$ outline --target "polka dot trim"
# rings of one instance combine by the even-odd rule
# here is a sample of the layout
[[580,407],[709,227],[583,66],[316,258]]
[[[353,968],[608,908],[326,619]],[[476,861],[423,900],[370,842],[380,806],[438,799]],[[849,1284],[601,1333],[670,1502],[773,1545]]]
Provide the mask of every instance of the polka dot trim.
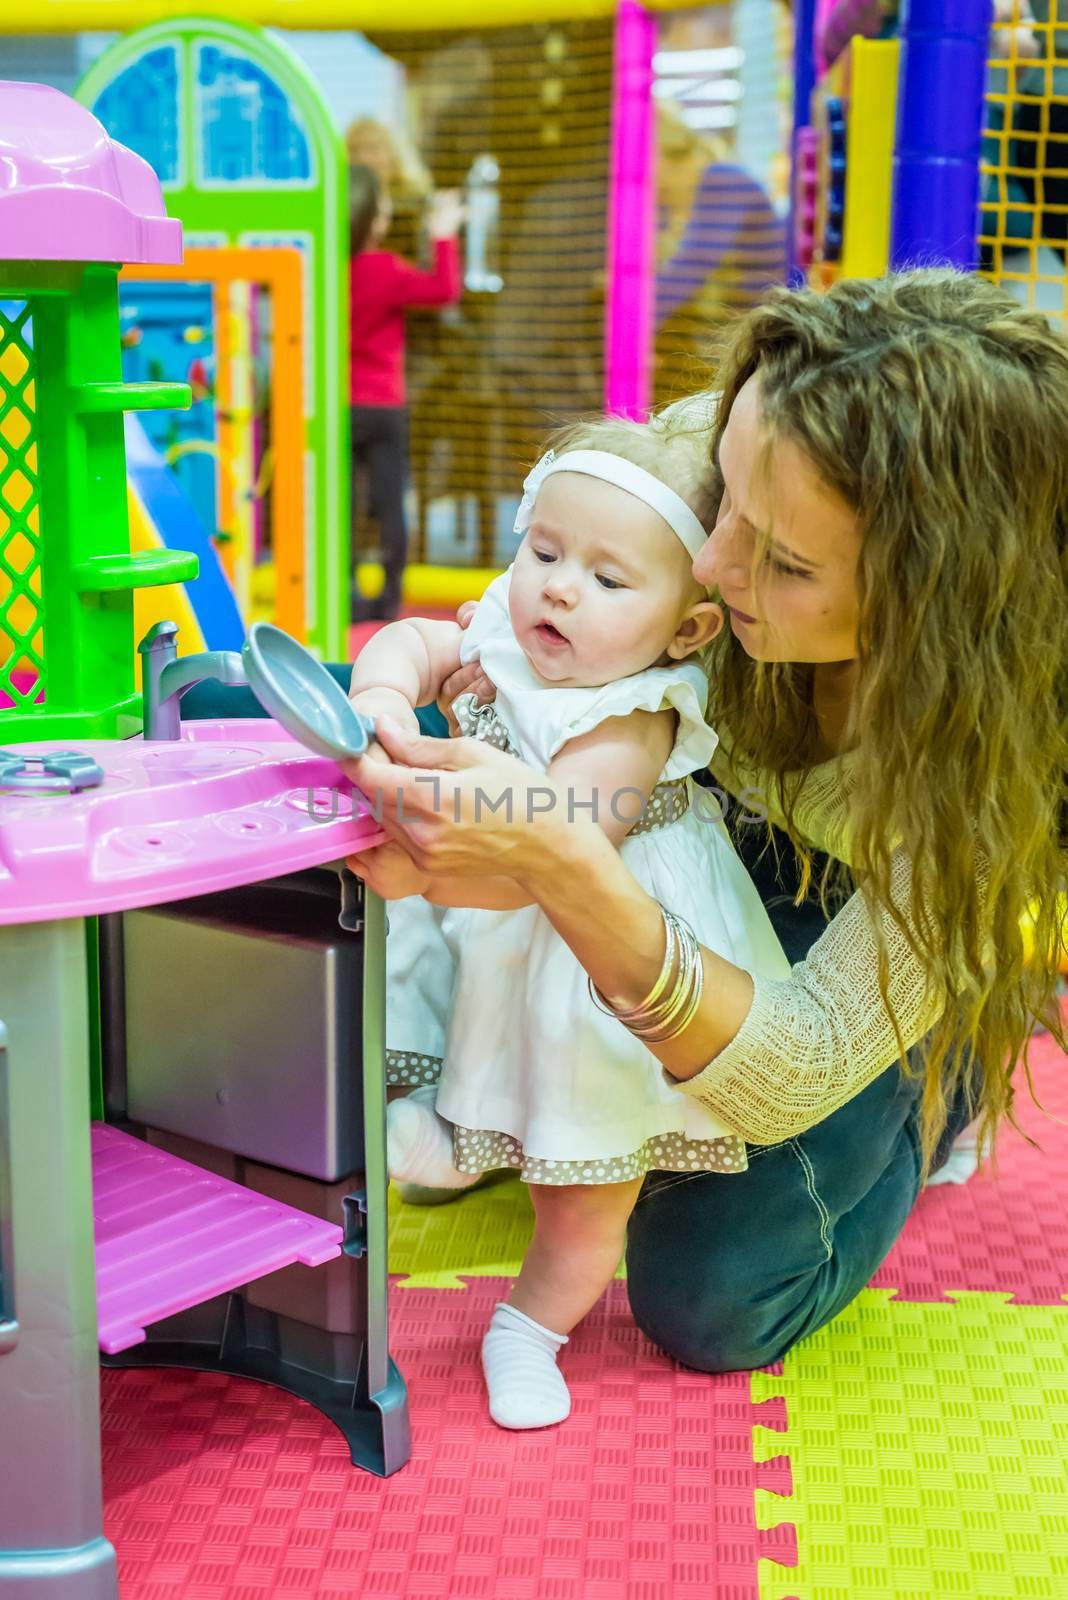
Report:
[[492,703],[484,705],[477,704],[473,695],[465,695],[454,703],[453,711],[462,735],[484,742],[506,753],[519,755],[506,725],[500,717]]
[[416,1086],[437,1083],[442,1069],[442,1057],[415,1052],[397,1051],[387,1049],[385,1053],[386,1063],[386,1084]]
[[503,1168],[517,1168],[524,1182],[545,1185],[591,1185],[621,1182],[643,1177],[649,1170],[732,1172],[746,1169],[744,1141],[733,1136],[710,1140],[690,1140],[679,1134],[664,1134],[648,1140],[636,1151],[621,1155],[580,1160],[546,1160],[526,1156],[520,1141],[499,1131],[453,1127],[454,1165],[463,1172],[476,1173]]
[[686,777],[657,785],[651,793],[642,815],[630,830],[628,837],[633,837],[669,826],[683,817],[690,807],[690,786]]

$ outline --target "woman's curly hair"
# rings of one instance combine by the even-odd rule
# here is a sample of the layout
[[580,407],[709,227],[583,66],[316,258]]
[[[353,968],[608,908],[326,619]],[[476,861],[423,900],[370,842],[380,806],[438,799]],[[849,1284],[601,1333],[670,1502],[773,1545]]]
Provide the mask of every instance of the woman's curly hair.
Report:
[[[924,1051],[922,1125],[926,1160],[944,1127],[948,1098],[964,1084],[989,1144],[1001,1117],[1012,1114],[1012,1081],[1033,1031],[1041,1021],[1066,1042],[1049,961],[1026,965],[1021,919],[1031,911],[1038,958],[1064,938],[1066,775],[1068,768],[1068,346],[1043,318],[979,277],[938,269],[836,284],[828,293],[778,291],[737,324],[720,365],[712,462],[739,390],[756,373],[766,439],[789,438],[859,519],[859,679],[849,727],[849,828],[852,875],[873,910],[893,917],[928,973],[932,998],[944,1008]],[[713,644],[709,720],[728,730],[741,756],[773,772],[793,843],[808,870],[811,856],[792,823],[799,782],[815,746],[811,667],[753,662],[728,630]],[[892,859],[900,849],[911,859],[910,903],[897,907],[891,889]],[[889,1010],[889,980],[884,948],[879,982]]]

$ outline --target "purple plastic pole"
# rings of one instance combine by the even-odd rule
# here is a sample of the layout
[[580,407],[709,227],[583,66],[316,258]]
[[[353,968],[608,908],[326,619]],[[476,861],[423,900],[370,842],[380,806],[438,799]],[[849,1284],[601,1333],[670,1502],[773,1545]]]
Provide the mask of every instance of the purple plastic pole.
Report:
[[806,279],[798,247],[801,220],[797,214],[797,198],[805,145],[802,133],[810,126],[811,98],[816,79],[815,31],[817,0],[795,0],[794,8],[793,93],[791,205],[788,232],[789,264],[788,281],[792,287],[801,287]]
[[825,7],[817,23],[817,40],[819,57],[825,66],[832,65],[855,37],[874,38],[880,31],[884,18],[882,0],[832,0],[832,5]]
[[813,12],[811,37],[816,79],[821,78],[829,63],[826,58],[824,47],[824,36],[828,18],[835,7],[838,0],[813,0]]
[[637,0],[620,0],[615,30],[613,115],[609,198],[605,343],[605,411],[640,419],[646,415],[651,402],[651,366],[655,280],[654,228],[655,216],[654,127],[652,93],[655,23]]
[[897,123],[893,168],[890,267],[943,264],[970,270],[976,266],[980,152],[988,39],[992,18],[992,0],[904,0],[900,32],[901,52]]

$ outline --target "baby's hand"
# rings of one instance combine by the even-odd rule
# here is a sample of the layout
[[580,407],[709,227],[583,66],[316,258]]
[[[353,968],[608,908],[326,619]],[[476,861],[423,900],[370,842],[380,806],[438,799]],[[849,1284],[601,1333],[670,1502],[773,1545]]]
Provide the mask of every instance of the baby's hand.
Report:
[[371,890],[385,900],[395,900],[423,894],[430,885],[431,879],[415,865],[405,851],[396,843],[389,841],[374,848],[349,857],[346,864]]
[[[417,735],[421,732],[416,714],[404,695],[392,688],[369,688],[358,691],[349,697],[355,710],[373,722],[383,715],[388,716],[398,723],[408,732]],[[387,760],[376,740],[371,740],[367,753]]]
[[[452,709],[453,702],[462,695],[472,692],[478,704],[489,704],[496,698],[496,687],[483,671],[479,662],[475,660],[459,668],[443,682],[437,700],[438,707],[446,718],[450,735],[456,737],[459,733],[459,726]],[[478,603],[474,601],[462,602],[457,611],[457,621],[462,629],[467,629],[478,610]]]

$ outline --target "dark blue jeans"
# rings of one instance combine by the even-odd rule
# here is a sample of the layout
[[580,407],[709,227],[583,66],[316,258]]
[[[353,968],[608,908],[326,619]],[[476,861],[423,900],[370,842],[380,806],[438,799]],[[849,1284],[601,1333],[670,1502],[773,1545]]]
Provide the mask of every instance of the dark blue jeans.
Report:
[[[839,1110],[807,1132],[772,1146],[749,1146],[745,1173],[650,1173],[630,1221],[627,1251],[628,1292],[635,1320],[651,1340],[684,1365],[710,1372],[750,1369],[776,1362],[800,1339],[822,1327],[857,1296],[893,1246],[918,1195],[920,1164],[917,1119],[919,1086],[894,1066]],[[795,908],[793,851],[783,839],[778,868],[769,852],[760,857],[763,830],[742,828],[734,835],[791,962],[799,961],[827,924],[815,897]],[[935,1166],[969,1116],[963,1106],[954,1109]]]

